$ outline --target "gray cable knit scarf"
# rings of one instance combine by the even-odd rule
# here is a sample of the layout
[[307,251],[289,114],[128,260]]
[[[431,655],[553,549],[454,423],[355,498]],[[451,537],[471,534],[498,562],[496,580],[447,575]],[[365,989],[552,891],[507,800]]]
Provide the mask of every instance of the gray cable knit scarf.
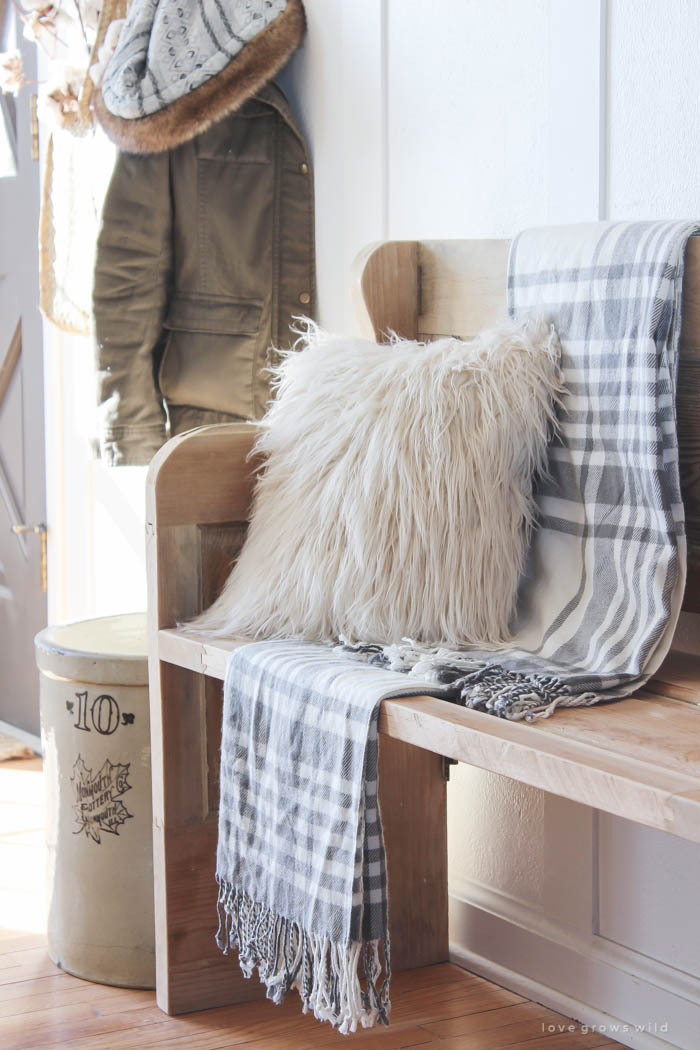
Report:
[[102,97],[109,112],[126,120],[151,115],[190,93],[223,70],[236,55],[286,9],[288,0],[133,0],[114,53],[109,61],[102,80]]

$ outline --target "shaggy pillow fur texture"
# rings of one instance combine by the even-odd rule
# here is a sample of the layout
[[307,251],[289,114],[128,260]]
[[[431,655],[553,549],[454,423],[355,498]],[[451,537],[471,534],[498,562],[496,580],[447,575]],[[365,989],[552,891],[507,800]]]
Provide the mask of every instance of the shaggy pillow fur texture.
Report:
[[543,468],[559,392],[559,343],[553,330],[543,322],[506,323],[467,342],[445,337],[425,344],[395,338],[387,345],[328,335],[310,322],[300,338],[301,351],[286,353],[276,373],[277,396],[266,415],[256,449],[267,459],[258,482],[248,536],[219,600],[191,626],[233,636],[392,643],[406,637],[426,643],[489,645],[507,640],[533,514],[533,476]]

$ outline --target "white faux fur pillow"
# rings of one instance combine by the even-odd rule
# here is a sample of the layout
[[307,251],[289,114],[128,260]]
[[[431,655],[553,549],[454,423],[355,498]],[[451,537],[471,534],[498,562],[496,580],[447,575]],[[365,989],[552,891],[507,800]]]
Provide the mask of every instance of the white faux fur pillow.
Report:
[[334,640],[341,634],[349,640],[391,643],[403,638],[455,647],[470,643],[487,644],[506,640],[533,515],[532,486],[534,473],[543,467],[559,387],[559,344],[553,331],[544,322],[507,323],[468,342],[446,337],[425,344],[397,339],[388,345],[326,334],[309,322],[300,351],[287,354],[277,371],[278,393],[265,418],[256,449],[268,458],[258,484],[246,543],[218,601],[192,626],[232,636]]

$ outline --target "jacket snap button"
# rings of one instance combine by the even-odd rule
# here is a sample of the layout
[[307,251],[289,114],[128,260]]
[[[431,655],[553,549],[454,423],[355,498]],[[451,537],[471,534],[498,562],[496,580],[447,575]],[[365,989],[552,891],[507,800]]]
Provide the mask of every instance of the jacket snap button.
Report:
[[305,162],[300,164],[300,169],[299,169],[302,174],[308,174],[309,169],[308,164],[305,163]]
[[308,305],[311,300],[311,295],[307,292],[302,292],[299,296],[299,301],[304,305]]

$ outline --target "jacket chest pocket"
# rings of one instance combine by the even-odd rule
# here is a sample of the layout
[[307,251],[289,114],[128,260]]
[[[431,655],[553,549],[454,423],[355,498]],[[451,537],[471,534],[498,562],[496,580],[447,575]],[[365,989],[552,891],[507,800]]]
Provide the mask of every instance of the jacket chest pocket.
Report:
[[254,418],[254,393],[256,377],[265,348],[260,346],[262,303],[248,300],[226,300],[179,294],[173,297],[164,325],[167,335],[158,375],[159,388],[163,397],[169,403],[223,412],[243,418]]

